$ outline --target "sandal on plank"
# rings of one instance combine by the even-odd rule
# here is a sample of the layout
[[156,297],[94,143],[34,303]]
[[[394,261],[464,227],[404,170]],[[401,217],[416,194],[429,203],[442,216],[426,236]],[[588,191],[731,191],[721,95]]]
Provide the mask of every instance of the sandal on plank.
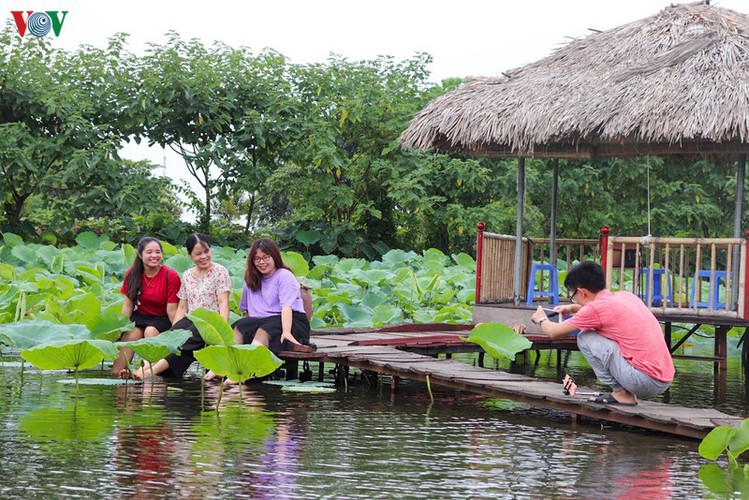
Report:
[[638,402],[630,403],[621,402],[615,399],[611,393],[602,393],[597,396],[589,398],[589,401],[595,403],[609,405],[636,406]]

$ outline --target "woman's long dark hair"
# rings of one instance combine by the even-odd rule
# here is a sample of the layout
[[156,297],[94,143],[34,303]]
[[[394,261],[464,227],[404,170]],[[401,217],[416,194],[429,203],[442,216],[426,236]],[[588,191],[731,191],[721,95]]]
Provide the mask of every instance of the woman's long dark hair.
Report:
[[185,246],[189,254],[191,254],[196,245],[200,244],[206,249],[210,249],[211,247],[207,237],[200,233],[193,233],[186,239]]
[[276,269],[290,269],[283,262],[279,247],[271,240],[263,238],[256,241],[252,246],[248,254],[245,277],[245,281],[250,290],[255,291],[260,290],[263,276],[254,264],[254,259],[258,251],[261,250],[266,254],[271,256],[274,262]]
[[147,245],[152,242],[157,242],[163,253],[162,245],[158,239],[151,237],[144,237],[139,242],[137,248],[137,253],[126,280],[126,295],[133,303],[137,303],[138,298],[141,292],[142,284],[142,279],[144,272],[144,264],[141,255]]

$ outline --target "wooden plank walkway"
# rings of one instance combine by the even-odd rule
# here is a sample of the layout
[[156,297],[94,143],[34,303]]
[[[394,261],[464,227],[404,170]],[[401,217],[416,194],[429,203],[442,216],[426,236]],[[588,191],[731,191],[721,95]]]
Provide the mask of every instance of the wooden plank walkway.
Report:
[[[604,405],[588,402],[588,396],[578,395],[574,397],[564,395],[561,383],[540,380],[532,377],[473,366],[450,359],[438,359],[422,353],[480,352],[482,348],[472,343],[467,343],[460,339],[466,332],[434,330],[410,332],[402,331],[372,331],[349,333],[313,334],[313,341],[317,346],[317,351],[312,353],[282,352],[280,357],[292,362],[302,360],[337,364],[385,374],[392,376],[394,389],[400,377],[423,381],[455,389],[524,402],[534,406],[569,412],[575,419],[581,416],[692,438],[701,439],[717,425],[739,425],[744,419],[722,413],[714,409],[689,408],[642,400],[637,406]],[[591,388],[579,387],[579,392],[594,392]],[[324,371],[320,364],[320,375]]]

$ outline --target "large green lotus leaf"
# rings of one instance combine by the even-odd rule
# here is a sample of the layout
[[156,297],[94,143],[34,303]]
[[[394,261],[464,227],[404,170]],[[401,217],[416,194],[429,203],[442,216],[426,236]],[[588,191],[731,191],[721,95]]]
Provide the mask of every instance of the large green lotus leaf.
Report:
[[104,439],[111,433],[114,421],[114,412],[100,407],[93,408],[77,405],[62,409],[49,407],[34,411],[19,418],[19,429],[35,441],[65,442],[74,443],[97,441]]
[[19,236],[13,233],[9,232],[3,232],[3,239],[6,246],[11,247],[20,246],[24,244],[23,239]]
[[345,326],[350,327],[369,327],[373,326],[372,310],[364,306],[345,304],[339,304],[338,308],[345,321]]
[[326,264],[318,264],[310,270],[306,277],[313,280],[322,280],[332,269],[332,267]]
[[324,328],[328,325],[327,324],[324,319],[314,315],[310,321],[310,325],[311,329],[317,329]]
[[336,255],[326,255],[324,256],[316,256],[312,258],[312,262],[316,265],[324,265],[328,266],[332,268],[338,263],[339,259]]
[[12,281],[16,279],[17,273],[15,267],[9,264],[4,263],[0,262],[0,280],[8,282]]
[[115,359],[118,355],[118,351],[112,342],[101,340],[79,340],[73,339],[51,342],[26,349],[21,351],[21,357],[38,368],[45,370],[67,369],[72,370],[84,370],[98,365],[104,359]]
[[725,451],[737,430],[727,426],[718,426],[711,430],[703,439],[698,447],[698,451],[701,456],[709,460],[716,460]]
[[179,249],[170,243],[166,241],[161,241],[162,248],[163,252],[164,255],[168,257],[173,256],[179,254]]
[[52,246],[37,246],[35,249],[35,253],[38,260],[44,263],[48,268],[52,269],[53,262],[55,258],[58,254],[58,250]]
[[397,270],[403,268],[418,259],[418,255],[412,251],[406,252],[399,249],[393,249],[383,255],[381,261],[393,270]]
[[373,326],[377,326],[388,325],[403,322],[403,314],[400,308],[392,305],[378,305],[372,309],[372,318]]
[[195,352],[195,358],[204,366],[220,376],[225,376],[234,381],[241,382],[253,377],[262,377],[274,372],[282,363],[271,351],[262,345],[248,344],[240,345],[212,345]]
[[16,246],[12,248],[11,252],[14,257],[27,266],[36,264],[37,266],[39,261],[36,254],[36,250],[30,246],[22,245],[24,246]]
[[312,229],[310,230],[303,230],[295,232],[295,238],[301,243],[306,246],[308,246],[317,243],[321,239],[322,233],[318,230]]
[[181,346],[191,337],[192,333],[186,330],[181,329],[165,331],[154,337],[149,337],[127,342],[116,342],[114,346],[121,347],[127,347],[131,349],[142,358],[149,362],[154,362],[165,357],[169,354],[176,354]]
[[358,269],[365,269],[369,267],[369,263],[363,259],[355,258],[342,258],[333,269],[333,274],[337,276],[347,277],[353,270]]
[[500,323],[490,322],[480,324],[470,331],[469,336],[465,340],[479,345],[489,354],[496,359],[503,357],[513,359],[516,354],[530,348],[532,344],[529,340],[506,325]]
[[110,308],[103,311],[89,320],[86,324],[94,338],[108,340],[113,342],[119,339],[123,332],[131,331],[134,327],[134,324],[127,316],[116,310]]
[[69,299],[65,304],[68,314],[61,318],[63,323],[79,323],[86,324],[100,314],[101,310],[101,303],[92,292]]
[[87,231],[77,235],[76,242],[83,248],[92,250],[100,248],[104,242],[108,242],[109,240],[108,236],[104,235],[98,236],[94,233],[89,231]]
[[460,253],[452,255],[452,259],[456,262],[457,265],[470,271],[475,271],[476,263],[472,256],[466,253],[462,252]]
[[369,269],[365,270],[355,269],[349,275],[349,279],[354,282],[368,286],[375,286],[379,285],[387,280],[391,280],[393,277],[393,273],[380,269]]
[[206,344],[213,345],[232,345],[235,343],[233,330],[229,324],[219,313],[204,308],[200,308],[187,315],[187,316],[195,325]]
[[121,250],[122,257],[124,262],[127,267],[132,265],[137,254],[137,251],[133,245],[127,243],[122,245]]
[[294,275],[298,277],[300,276],[305,277],[309,272],[309,265],[303,256],[296,252],[288,251],[282,253],[282,260],[290,269]]
[[91,338],[91,334],[85,325],[77,324],[58,324],[43,320],[34,320],[32,321],[24,321],[7,324],[0,324],[0,342],[7,345],[21,349],[27,349],[42,344],[60,340],[68,340],[75,339],[82,340]]
[[439,250],[434,248],[431,248],[424,251],[424,255],[423,262],[425,267],[430,270],[437,272],[441,271],[444,268],[449,264],[449,260],[445,254]]
[[190,258],[187,255],[179,254],[168,258],[164,263],[169,267],[175,270],[181,275],[187,270],[191,268],[194,264]]
[[732,438],[728,444],[728,448],[736,458],[749,449],[749,419],[745,419],[740,427],[737,428]]
[[387,304],[389,299],[387,295],[378,289],[372,289],[364,292],[361,296],[361,304],[371,308],[381,305]]

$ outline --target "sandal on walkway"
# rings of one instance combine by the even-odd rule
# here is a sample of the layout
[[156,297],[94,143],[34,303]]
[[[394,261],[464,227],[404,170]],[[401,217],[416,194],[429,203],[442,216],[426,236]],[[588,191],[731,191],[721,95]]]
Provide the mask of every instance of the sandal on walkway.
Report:
[[639,403],[636,402],[630,403],[621,402],[615,399],[611,393],[603,393],[599,395],[591,398],[590,397],[589,401],[594,403],[610,405],[635,406]]

